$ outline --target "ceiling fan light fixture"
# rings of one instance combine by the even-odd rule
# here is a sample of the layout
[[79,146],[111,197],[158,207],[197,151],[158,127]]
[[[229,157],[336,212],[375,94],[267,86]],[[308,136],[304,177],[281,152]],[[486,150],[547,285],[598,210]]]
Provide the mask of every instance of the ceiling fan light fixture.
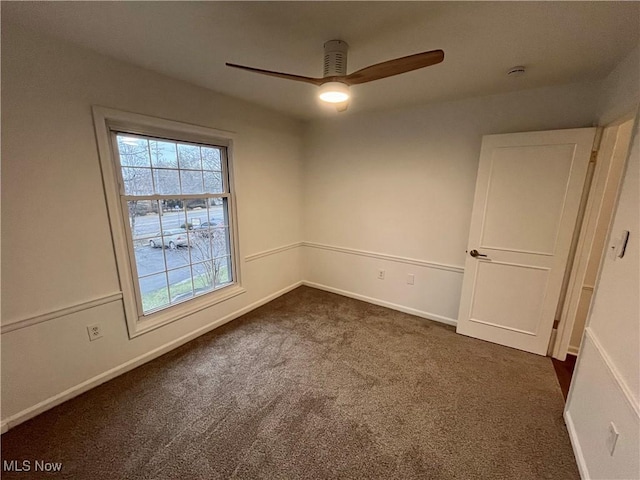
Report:
[[231,63],[226,63],[227,66],[269,76],[307,83],[319,87],[319,99],[332,105],[340,112],[347,110],[350,99],[350,86],[357,85],[394,76],[440,63],[444,60],[444,52],[440,50],[427,51],[378,63],[347,74],[347,58],[348,44],[341,40],[331,40],[325,43],[324,74],[322,78],[311,77],[257,68]]
[[340,82],[327,82],[320,86],[319,93],[319,98],[324,101],[330,103],[341,103],[347,101],[350,97],[350,91],[349,86],[344,83]]

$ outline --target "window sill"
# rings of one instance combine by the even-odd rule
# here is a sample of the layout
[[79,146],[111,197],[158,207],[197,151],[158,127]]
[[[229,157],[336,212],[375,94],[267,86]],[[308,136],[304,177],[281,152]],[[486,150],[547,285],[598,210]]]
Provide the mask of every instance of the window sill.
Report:
[[201,296],[170,308],[156,313],[148,318],[140,317],[135,327],[135,331],[129,333],[130,340],[131,339],[188,316],[242,294],[247,291],[238,284],[222,289],[217,292]]

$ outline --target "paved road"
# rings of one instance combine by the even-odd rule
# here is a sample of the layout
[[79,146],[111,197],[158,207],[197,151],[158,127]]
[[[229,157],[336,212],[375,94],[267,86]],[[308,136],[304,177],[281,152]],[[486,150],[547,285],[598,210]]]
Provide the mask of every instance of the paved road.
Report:
[[154,248],[146,245],[135,248],[136,262],[139,276],[148,275],[155,273],[159,273],[141,280],[141,293],[143,294],[167,287],[167,281],[164,273],[165,267],[165,258],[168,268],[186,267],[170,271],[169,278],[170,283],[174,284],[185,280],[191,278],[191,271],[189,267],[189,251],[185,248],[181,248],[174,250],[168,249]]
[[[151,214],[135,217],[133,235],[135,240],[134,253],[139,277],[150,275],[140,281],[140,289],[142,295],[167,287],[167,279],[164,272],[170,270],[168,274],[169,285],[176,284],[191,278],[191,270],[189,266],[190,258],[195,262],[206,260],[198,248],[179,248],[175,250],[149,247],[149,239],[155,237],[161,230],[178,229],[185,223],[185,211],[177,211],[173,212],[166,212],[161,215]],[[223,206],[213,206],[209,208],[209,218],[207,218],[207,209],[199,209],[187,210],[186,215],[187,221],[194,225],[210,221],[220,225],[224,224],[224,217]],[[193,238],[207,241],[205,237],[195,237]]]
[[[160,220],[164,229],[174,229],[178,228],[185,223],[185,211],[178,211],[176,212],[166,212],[161,215],[155,214],[148,214],[144,216],[135,217],[135,226],[133,234],[134,238],[151,237],[160,231]],[[190,223],[203,223],[208,221],[206,209],[187,210],[186,217]],[[212,221],[218,224],[224,223],[223,206],[213,206],[209,208],[209,213]]]
[[[208,249],[195,247],[191,248],[183,247],[172,249],[153,248],[145,242],[134,248],[138,276],[152,275],[141,281],[141,294],[157,290],[166,286],[165,267],[169,270],[169,284],[175,284],[192,277],[189,265],[190,260],[195,263],[208,260],[210,256]],[[208,238],[194,235],[190,241],[208,242]],[[224,255],[222,251],[216,250],[217,255]]]
[[135,248],[136,263],[139,276],[144,276],[165,271],[165,258],[168,269],[172,269],[180,267],[188,266],[189,262],[189,251],[185,248],[171,249],[153,248],[147,245],[143,245]]

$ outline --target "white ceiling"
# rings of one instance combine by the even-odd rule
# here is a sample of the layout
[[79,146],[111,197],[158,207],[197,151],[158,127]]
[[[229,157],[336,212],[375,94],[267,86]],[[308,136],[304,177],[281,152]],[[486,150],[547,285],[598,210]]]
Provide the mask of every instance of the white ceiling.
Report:
[[[255,2],[90,2],[2,2],[2,19],[59,37],[122,60],[223,93],[251,101],[302,119],[400,107],[447,99],[490,94],[555,84],[602,78],[639,42],[640,2]],[[438,65],[352,88],[353,98],[349,111],[341,114],[316,100],[316,86],[254,74],[226,67],[226,61],[261,68],[317,77],[322,76],[323,42],[339,38],[349,43],[348,72],[393,58],[434,49],[445,50],[445,61]],[[528,74],[520,78],[507,78],[506,71],[514,65],[526,65]]]

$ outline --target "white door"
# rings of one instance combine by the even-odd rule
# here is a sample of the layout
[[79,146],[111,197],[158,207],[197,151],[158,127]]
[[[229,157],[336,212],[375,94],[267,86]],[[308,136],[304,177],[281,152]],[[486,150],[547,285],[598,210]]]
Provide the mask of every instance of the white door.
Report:
[[546,354],[578,213],[596,129],[588,128],[485,136],[482,143],[457,327],[458,333],[542,355]]

